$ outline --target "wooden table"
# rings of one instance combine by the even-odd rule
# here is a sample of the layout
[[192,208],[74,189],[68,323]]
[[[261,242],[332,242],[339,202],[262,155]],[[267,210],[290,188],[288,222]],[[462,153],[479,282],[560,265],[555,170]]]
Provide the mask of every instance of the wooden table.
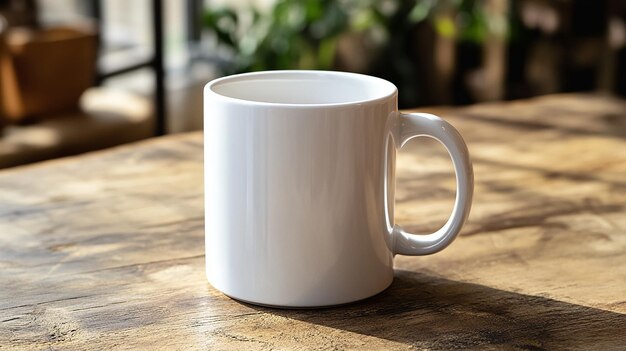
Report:
[[[396,281],[388,290],[368,300],[342,307],[319,310],[279,310],[246,305],[225,297],[208,285],[204,275],[202,172],[202,134],[195,133],[165,137],[105,151],[0,172],[0,349],[85,348],[198,349],[228,350],[389,349],[626,349],[626,103],[613,98],[581,94],[548,96],[524,101],[486,104],[457,109],[431,109],[455,124],[466,138],[474,160],[476,187],[473,211],[461,237],[443,253],[426,257],[397,257]],[[451,209],[455,185],[450,163],[442,147],[429,140],[417,140],[399,155],[397,221],[416,231],[429,232],[441,225]]]

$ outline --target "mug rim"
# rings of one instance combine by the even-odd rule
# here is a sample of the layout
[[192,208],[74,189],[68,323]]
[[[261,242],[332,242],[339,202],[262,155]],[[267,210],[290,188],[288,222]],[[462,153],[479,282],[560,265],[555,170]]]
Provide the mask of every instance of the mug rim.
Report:
[[[396,98],[398,90],[394,84],[384,79],[368,75],[350,72],[317,70],[269,70],[265,71],[250,72],[231,75],[218,78],[212,80],[205,85],[204,90],[205,96],[208,94],[224,102],[246,105],[274,107],[307,108],[340,107],[341,106],[355,106],[369,104],[387,100],[391,98]],[[221,84],[248,80],[252,78],[269,78],[272,76],[295,75],[293,74],[307,76],[329,76],[359,80],[365,84],[378,85],[386,92],[372,98],[359,100],[328,103],[292,103],[270,102],[251,100],[224,95],[214,90],[215,87]]]

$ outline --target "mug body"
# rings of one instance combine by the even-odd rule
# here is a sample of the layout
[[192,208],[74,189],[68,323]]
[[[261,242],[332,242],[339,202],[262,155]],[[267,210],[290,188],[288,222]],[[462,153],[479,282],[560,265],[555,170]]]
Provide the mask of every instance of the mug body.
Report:
[[314,307],[341,304],[367,298],[382,291],[391,284],[393,277],[393,255],[390,249],[390,236],[393,224],[393,196],[386,189],[392,191],[394,147],[387,144],[388,120],[397,110],[397,91],[393,84],[377,78],[351,73],[308,71],[271,71],[225,77],[208,83],[204,92],[205,198],[206,273],[210,284],[228,296],[251,303],[287,307]]

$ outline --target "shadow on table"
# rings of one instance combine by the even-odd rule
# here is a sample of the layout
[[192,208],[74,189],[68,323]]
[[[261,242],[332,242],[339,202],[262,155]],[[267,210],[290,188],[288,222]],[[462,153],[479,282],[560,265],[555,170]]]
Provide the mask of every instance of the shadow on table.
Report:
[[[491,116],[479,113],[457,112],[454,114],[460,116],[471,119],[519,130],[536,131],[541,130],[554,129],[559,131],[566,135],[587,136],[593,136],[626,139],[626,114],[622,113],[582,113],[572,116],[572,110],[549,109],[543,108],[541,111],[545,114],[555,113],[567,116],[567,119],[553,119],[548,122],[536,119],[530,120],[526,120],[522,118],[514,119],[507,118],[500,116]],[[585,120],[589,120],[595,125],[596,129],[585,128],[569,125],[572,118],[576,118]]]
[[420,348],[451,349],[504,345],[524,350],[561,349],[619,349],[625,346],[624,332],[626,325],[626,315],[540,297],[499,290],[479,285],[453,281],[405,271],[397,271],[395,280],[391,287],[379,295],[357,303],[335,308],[303,310],[284,310],[251,306],[260,311],[338,329],[404,343]]

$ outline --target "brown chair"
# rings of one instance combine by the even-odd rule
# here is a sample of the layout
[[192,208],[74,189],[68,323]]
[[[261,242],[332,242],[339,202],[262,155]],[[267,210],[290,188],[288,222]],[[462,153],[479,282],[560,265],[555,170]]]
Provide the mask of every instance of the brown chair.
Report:
[[[0,67],[1,67],[3,60],[5,48],[4,47],[4,43],[5,41],[4,36],[5,28],[7,27],[7,23],[3,16],[1,14],[0,16]],[[0,109],[0,136],[1,136],[4,120],[3,116],[2,109]],[[3,98],[3,85],[0,81],[0,106],[2,106]]]
[[[153,107],[149,99],[127,92],[108,88],[94,87],[89,89],[81,96],[78,110],[59,113],[27,124],[7,123],[7,119],[0,116],[0,168],[8,167],[105,148],[146,138],[153,135],[154,126]],[[12,63],[6,45],[6,28],[0,22],[0,71],[10,72]],[[0,80],[0,114],[3,101],[7,99],[5,86],[8,78],[6,74]]]

